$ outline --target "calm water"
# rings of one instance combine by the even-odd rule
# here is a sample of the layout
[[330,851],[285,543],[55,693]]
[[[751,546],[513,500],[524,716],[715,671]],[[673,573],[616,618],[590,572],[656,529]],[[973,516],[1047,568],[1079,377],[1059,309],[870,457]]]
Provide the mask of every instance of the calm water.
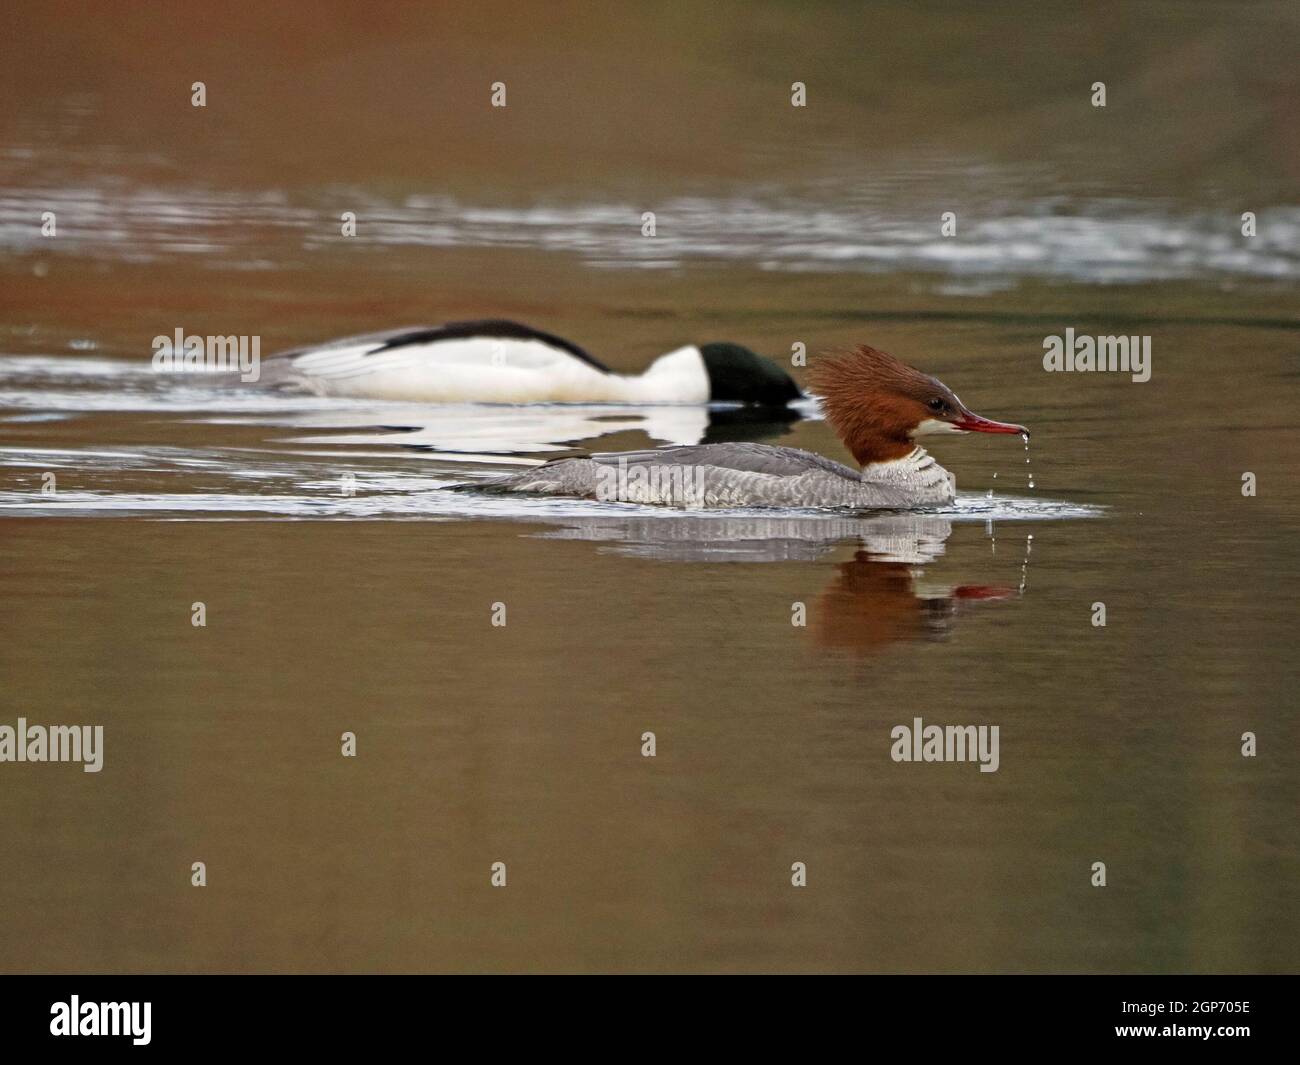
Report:
[[[1079,25],[1049,4],[954,17],[916,5],[880,5],[870,21],[843,8],[671,9],[651,27],[598,11],[414,13],[401,25],[349,16],[340,4],[307,21],[247,15],[194,42],[185,6],[103,24],[21,4],[14,19],[40,47],[5,45],[0,80],[12,108],[0,129],[0,720],[104,725],[105,766],[0,764],[0,968],[9,971],[772,971],[1279,971],[1300,965],[1296,625],[1300,214],[1287,40],[1296,26],[1280,9],[1173,3]],[[565,334],[628,371],[680,344],[727,338],[781,359],[868,340],[940,376],[976,411],[1032,427],[1028,454],[1013,436],[943,440],[931,450],[958,476],[958,504],[929,514],[682,513],[610,504],[517,500],[443,490],[553,455],[707,439],[762,439],[847,457],[814,408],[758,424],[707,410],[436,408],[302,397],[149,370],[152,337],[186,332],[260,335],[263,351],[386,326],[485,315],[511,316]],[[1000,768],[892,762],[890,729],[912,722],[1000,726]],[[1065,331],[1152,337],[1153,377],[1043,372],[1043,338]],[[491,112],[487,84],[508,82],[510,107]],[[1104,111],[1087,104],[1101,69],[1111,95]],[[809,108],[789,108],[794,79],[809,83]],[[204,79],[209,107],[190,107],[190,83]],[[340,757],[341,732],[357,733],[358,758]],[[489,887],[492,862],[508,864],[508,887]],[[358,213],[357,238],[338,235],[345,210]],[[208,887],[190,887],[192,862],[206,862]],[[642,211],[656,212],[658,236],[640,236]]]

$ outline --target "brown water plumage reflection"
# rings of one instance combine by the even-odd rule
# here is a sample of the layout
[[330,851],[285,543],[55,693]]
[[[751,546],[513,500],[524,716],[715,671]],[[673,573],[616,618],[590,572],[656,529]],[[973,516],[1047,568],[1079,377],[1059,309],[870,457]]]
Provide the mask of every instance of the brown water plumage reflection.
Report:
[[901,640],[945,638],[957,622],[963,606],[1010,598],[1016,593],[1012,587],[993,585],[961,585],[949,588],[925,588],[914,564],[874,559],[868,551],[858,550],[851,561],[837,564],[837,575],[820,596],[813,612],[812,636],[819,647],[868,654]]

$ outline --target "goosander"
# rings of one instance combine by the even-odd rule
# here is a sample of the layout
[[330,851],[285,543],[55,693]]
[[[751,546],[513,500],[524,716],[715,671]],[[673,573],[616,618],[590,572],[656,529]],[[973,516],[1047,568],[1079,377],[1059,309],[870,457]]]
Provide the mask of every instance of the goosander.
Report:
[[796,507],[911,508],[951,503],[955,497],[955,478],[914,442],[918,436],[972,432],[1028,434],[1023,426],[989,420],[972,413],[945,384],[872,347],[862,346],[845,355],[824,357],[812,366],[812,389],[820,394],[826,418],[861,467],[860,471],[813,453],[792,448],[744,442],[680,446],[561,459],[478,487],[493,490],[637,503],[703,507]]
[[292,350],[271,356],[262,362],[262,379],[268,383],[287,384],[321,395],[365,397],[427,403],[555,403],[698,404],[732,402],[782,406],[803,395],[790,377],[774,363],[737,344],[719,342],[686,346],[660,356],[640,375],[619,375],[572,341],[508,320],[476,320],[402,329],[336,340],[319,346]]

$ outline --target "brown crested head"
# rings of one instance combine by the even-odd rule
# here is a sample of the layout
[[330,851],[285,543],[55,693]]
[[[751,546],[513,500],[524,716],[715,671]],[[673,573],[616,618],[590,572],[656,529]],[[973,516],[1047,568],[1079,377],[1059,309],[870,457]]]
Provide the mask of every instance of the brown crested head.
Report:
[[810,370],[811,389],[822,397],[826,417],[860,465],[903,458],[914,449],[916,436],[934,433],[988,432],[999,433],[1025,433],[1023,426],[990,421],[972,413],[946,385],[882,351],[865,345],[847,353],[821,357]]

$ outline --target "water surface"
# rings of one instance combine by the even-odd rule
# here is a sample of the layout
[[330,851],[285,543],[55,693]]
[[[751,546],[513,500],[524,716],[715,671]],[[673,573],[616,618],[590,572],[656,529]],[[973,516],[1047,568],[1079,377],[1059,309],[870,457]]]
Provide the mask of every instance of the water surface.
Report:
[[[868,20],[847,8],[669,8],[653,26],[563,5],[552,12],[409,12],[401,24],[326,5],[312,18],[211,12],[184,2],[146,16],[20,5],[0,76],[14,105],[0,132],[0,722],[102,723],[106,766],[0,765],[0,967],[13,971],[1279,971],[1297,967],[1295,715],[1297,225],[1288,14],[1282,7],[1175,3],[1130,10],[1003,4],[958,16],[937,5],[882,4]],[[264,351],[389,326],[489,315],[514,317],[571,337],[623,371],[684,343],[729,339],[779,359],[867,340],[940,376],[977,412],[1032,427],[1031,464],[1014,436],[940,440],[932,450],[958,477],[958,504],[926,514],[696,512],[444,491],[549,456],[708,439],[757,439],[847,456],[817,416],[751,422],[700,409],[424,407],[300,396],[150,372],[151,338],[174,332],[260,335]],[[1000,726],[1000,769],[892,762],[890,729],[913,721]],[[1152,336],[1153,377],[1043,372],[1043,338],[1065,331]],[[504,115],[484,106],[496,77],[511,85]],[[1107,109],[1088,107],[1086,87],[1106,77]],[[794,79],[809,83],[811,107],[788,107]],[[189,107],[190,82],[208,82],[208,109]],[[339,757],[341,732],[357,733],[358,758]],[[508,887],[489,887],[491,862],[507,862]],[[56,211],[59,236],[40,236],[42,211]],[[344,210],[358,213],[357,238],[338,232]],[[223,31],[194,40],[196,12]],[[656,212],[658,236],[640,236],[642,211]],[[1258,735],[1259,757],[1240,756],[1244,731]]]

